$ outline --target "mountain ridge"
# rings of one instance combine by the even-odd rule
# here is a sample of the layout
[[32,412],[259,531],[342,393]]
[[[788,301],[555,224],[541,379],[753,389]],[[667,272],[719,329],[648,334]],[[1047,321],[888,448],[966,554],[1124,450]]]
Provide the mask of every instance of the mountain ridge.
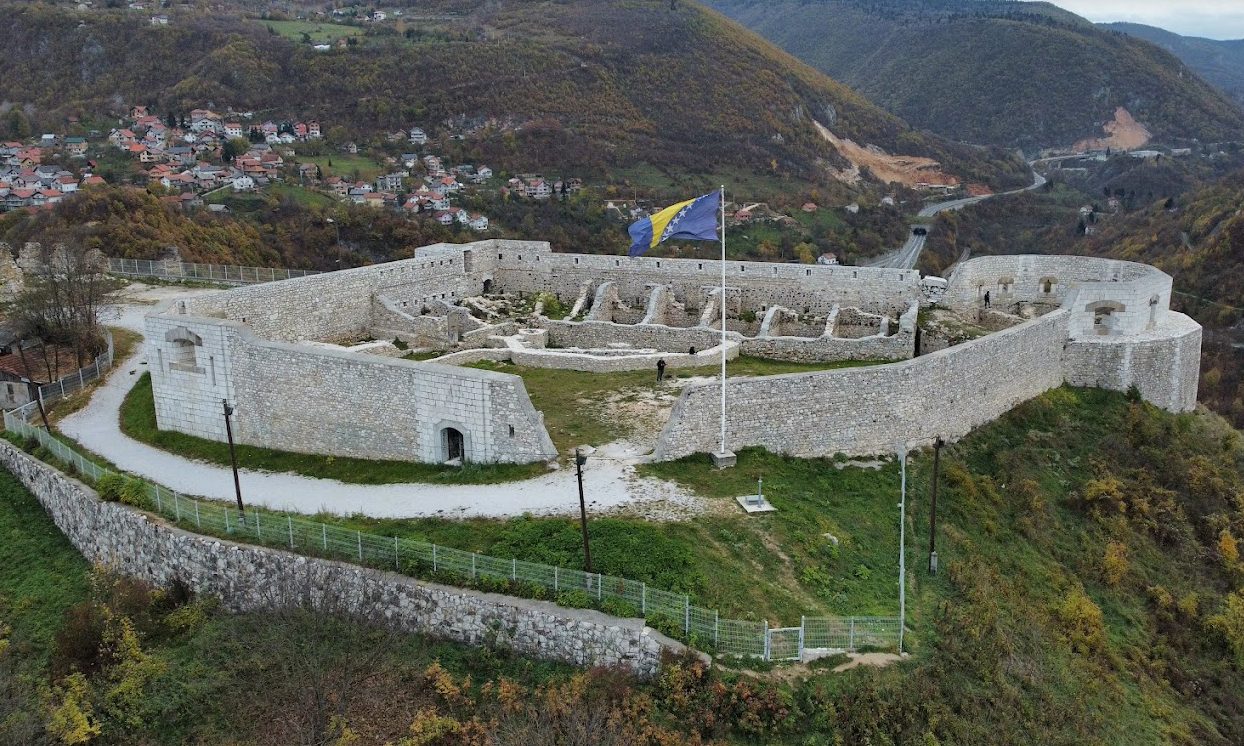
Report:
[[1226,96],[1203,81],[1173,55],[1144,40],[1100,29],[1079,17],[1045,3],[1019,3],[988,0],[745,0],[709,0],[710,5],[915,125],[954,139],[1035,150],[1072,144],[1102,135],[1101,129],[1123,107],[1163,143],[1178,144],[1194,139],[1220,141],[1244,128],[1244,112]]

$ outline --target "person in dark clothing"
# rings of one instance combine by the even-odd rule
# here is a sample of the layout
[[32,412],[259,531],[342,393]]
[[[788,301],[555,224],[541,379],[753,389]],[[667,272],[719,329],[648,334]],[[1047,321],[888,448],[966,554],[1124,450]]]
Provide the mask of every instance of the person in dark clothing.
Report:
[[695,346],[691,346],[689,349],[689,353],[688,354],[692,355],[696,355],[696,350]]
[[984,308],[990,308],[991,301],[990,292],[986,291],[984,294]]
[[663,381],[666,367],[666,362],[663,358],[658,360],[657,365],[657,381],[659,382]]

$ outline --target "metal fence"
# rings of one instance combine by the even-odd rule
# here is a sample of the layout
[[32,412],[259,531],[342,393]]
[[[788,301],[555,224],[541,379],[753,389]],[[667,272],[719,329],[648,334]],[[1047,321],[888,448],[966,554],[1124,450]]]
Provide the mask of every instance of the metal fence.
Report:
[[63,398],[83,388],[87,384],[99,378],[112,367],[115,353],[114,342],[111,332],[105,331],[107,346],[106,350],[96,357],[91,364],[53,382],[37,386],[35,394],[45,405]]
[[166,260],[158,261],[109,257],[109,274],[175,280],[198,280],[236,284],[255,284],[320,274],[316,271],[279,268],[249,267],[230,265],[204,264]]
[[[379,535],[250,507],[243,513],[226,503],[190,498],[156,484],[143,483],[148,502],[155,511],[190,530],[288,549],[303,554],[339,559],[419,577],[452,575],[475,582],[494,581],[503,592],[508,584],[538,588],[565,603],[602,605],[614,614],[641,616],[659,630],[677,635],[699,649],[776,661],[799,660],[838,651],[856,652],[862,648],[897,649],[899,639],[898,618],[857,617],[803,618],[799,627],[770,628],[767,621],[721,619],[717,611],[692,605],[688,596],[651,587],[644,582],[513,559],[503,559],[415,540]],[[62,463],[93,481],[114,473],[96,464],[30,421],[36,415],[33,404],[3,413],[6,430],[35,439]]]

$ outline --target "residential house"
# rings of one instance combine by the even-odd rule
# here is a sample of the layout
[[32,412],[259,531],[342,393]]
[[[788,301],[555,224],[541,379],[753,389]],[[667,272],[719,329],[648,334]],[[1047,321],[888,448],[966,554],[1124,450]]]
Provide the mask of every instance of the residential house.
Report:
[[146,106],[133,106],[130,111],[130,119],[133,120],[148,116],[148,111]]
[[469,227],[476,231],[487,231],[489,227],[489,220],[486,216],[479,214],[470,216]]
[[376,191],[381,191],[396,192],[401,190],[405,176],[404,174],[395,172],[377,177],[375,184]]
[[422,128],[414,127],[409,130],[408,140],[412,143],[418,145],[425,145],[428,141],[428,137],[426,133]]
[[223,128],[220,115],[214,113],[209,110],[199,109],[191,110],[190,117],[190,129],[195,132],[221,132]]
[[65,149],[71,157],[85,157],[87,150],[87,143],[84,137],[68,137],[65,141]]
[[167,26],[169,23],[169,17],[166,15],[154,15],[150,17],[150,24],[154,26]]
[[77,191],[79,186],[77,179],[71,175],[64,175],[56,178],[56,188],[64,194],[69,194]]
[[316,121],[313,120],[306,123],[307,132],[306,137],[309,139],[317,139],[322,138],[320,124]]
[[427,203],[433,211],[449,211],[451,206],[449,198],[444,195],[437,195],[434,192],[427,197]]
[[249,191],[253,191],[256,185],[254,179],[248,175],[240,175],[233,177],[231,184],[234,192]]
[[224,124],[224,133],[227,138],[240,138],[245,137],[245,133],[240,122],[228,122]]
[[456,217],[454,213],[449,211],[441,211],[436,213],[434,217],[436,221],[446,226],[450,226],[454,224]]
[[119,148],[124,149],[136,142],[137,138],[134,132],[127,128],[125,129],[116,129],[112,130],[108,137],[109,142]]

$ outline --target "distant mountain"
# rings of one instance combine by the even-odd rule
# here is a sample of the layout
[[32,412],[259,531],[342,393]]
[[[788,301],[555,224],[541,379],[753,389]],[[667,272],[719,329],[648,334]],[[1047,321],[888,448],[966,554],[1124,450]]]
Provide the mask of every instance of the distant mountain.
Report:
[[1151,26],[1128,23],[1099,24],[1103,28],[1120,32],[1149,41],[1172,53],[1207,81],[1216,86],[1244,105],[1244,40],[1224,41],[1184,36]]
[[1206,83],[1171,54],[1143,40],[1098,28],[1081,18],[1048,4],[997,0],[710,0],[711,5],[917,126],[963,141],[1022,147],[1029,150],[1103,137],[1103,126],[1127,135],[1100,143],[1128,147],[1151,138],[1170,143],[1196,138],[1209,141],[1235,139],[1244,129],[1244,112],[1222,93]]
[[[9,0],[0,4],[6,20],[0,28],[0,42],[11,57],[32,63],[10,66],[0,80],[0,99],[26,106],[46,122],[144,103],[159,113],[199,106],[257,111],[259,116],[318,116],[327,131],[342,127],[344,137],[369,139],[416,124],[443,130],[450,120],[480,132],[461,145],[462,155],[508,169],[529,168],[584,173],[622,167],[741,174],[746,178],[780,176],[829,181],[886,173],[874,149],[910,157],[905,163],[924,173],[999,186],[1024,182],[1026,168],[1004,151],[988,152],[918,132],[856,93],[779,50],[755,34],[694,2],[582,0],[457,0],[425,25],[411,17],[402,27],[371,24],[345,27],[328,23],[245,19],[235,11],[174,7],[168,26],[150,25],[148,15],[99,7],[78,11]],[[317,51],[311,43],[350,33]]]

